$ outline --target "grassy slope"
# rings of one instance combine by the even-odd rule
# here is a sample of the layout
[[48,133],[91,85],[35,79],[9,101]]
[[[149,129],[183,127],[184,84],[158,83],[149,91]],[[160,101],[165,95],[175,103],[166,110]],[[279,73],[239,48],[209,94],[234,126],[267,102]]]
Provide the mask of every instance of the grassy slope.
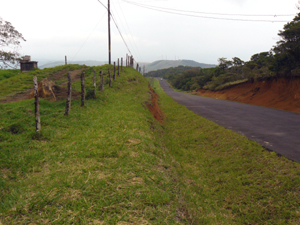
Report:
[[[39,137],[34,131],[33,100],[1,105],[6,111],[23,106],[22,110],[4,113],[5,120],[0,131],[0,166],[1,172],[0,187],[0,221],[5,224],[49,223],[54,224],[66,224],[70,223],[83,224],[89,223],[94,224],[104,223],[115,224],[120,221],[141,224],[151,223],[160,224],[168,223],[175,224],[179,221],[185,221],[185,217],[177,216],[177,208],[180,208],[179,189],[171,174],[165,173],[165,165],[160,156],[161,147],[158,143],[159,137],[155,130],[160,125],[154,121],[151,114],[143,103],[149,100],[149,91],[146,79],[134,70],[126,68],[127,74],[117,78],[110,89],[106,84],[104,93],[97,93],[99,98],[89,100],[84,108],[79,107],[79,101],[74,101],[69,117],[63,117],[65,102],[52,103],[42,100],[40,104],[41,109],[42,133]],[[19,123],[9,126],[14,120],[27,118]],[[88,76],[85,83],[91,84],[91,76]],[[107,65],[100,68],[107,71]],[[79,88],[78,82],[73,88]]]
[[[0,71],[0,78],[5,76],[9,76],[10,77],[7,79],[0,79],[0,99],[7,95],[13,95],[27,90],[33,87],[33,76],[37,76],[38,80],[39,81],[43,80],[42,79],[60,71],[67,70],[73,70],[81,68],[85,67],[84,66],[76,65],[70,65],[72,64],[65,66],[60,66],[53,68],[48,68],[41,70],[37,69],[28,73],[19,73],[18,70],[7,70],[9,71],[4,70]],[[10,71],[14,71],[16,73],[14,73]],[[13,73],[14,74],[10,76],[9,75]]]
[[11,69],[1,70],[0,68],[0,81],[14,76],[20,73],[20,70],[18,69]]
[[198,116],[175,102],[163,92],[155,79],[155,89],[161,97],[160,101],[161,107],[166,115],[166,121],[164,125],[166,154],[180,164],[178,171],[185,186],[185,198],[189,205],[190,213],[197,224],[300,224],[300,165],[278,156],[273,152],[268,152],[256,143],[248,140],[248,139]]
[[[28,100],[17,103],[0,104],[1,119],[0,128],[0,223],[7,224],[49,223],[54,224],[148,224],[299,224],[299,208],[300,166],[265,150],[255,143],[198,116],[176,103],[164,93],[155,81],[154,88],[161,97],[160,102],[166,118],[162,126],[153,119],[144,102],[149,101],[148,82],[133,69],[125,68],[124,73],[113,82],[112,88],[105,87],[104,93],[97,92],[98,98],[88,100],[85,107],[81,109],[79,101],[73,101],[69,117],[63,117],[65,102],[54,102],[41,101],[42,134],[38,135],[34,132],[33,100]],[[86,77],[87,88],[92,87],[91,70],[86,70]],[[94,69],[107,71],[107,65]],[[72,88],[79,90],[79,81]]]

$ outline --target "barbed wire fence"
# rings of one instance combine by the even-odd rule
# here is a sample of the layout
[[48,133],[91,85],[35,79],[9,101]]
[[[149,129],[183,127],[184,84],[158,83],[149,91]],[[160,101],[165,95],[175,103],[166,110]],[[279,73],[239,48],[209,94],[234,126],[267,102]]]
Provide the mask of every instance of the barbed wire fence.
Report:
[[[10,114],[14,115],[13,112],[18,111],[23,108],[27,111],[27,115],[23,115],[25,118],[6,124],[8,123],[4,121],[0,122],[0,131],[5,130],[23,122],[26,121],[27,124],[33,124],[32,115],[28,116],[28,113],[31,114],[34,112],[35,122],[35,131],[39,133],[42,129],[42,125],[44,121],[55,118],[60,115],[64,112],[64,116],[69,116],[71,112],[70,113],[72,102],[72,83],[71,74],[69,71],[68,76],[68,83],[66,103],[65,109],[52,113],[53,111],[52,107],[48,107],[46,108],[40,104],[40,98],[38,89],[39,85],[37,81],[37,77],[33,77],[34,95],[34,100],[24,105],[15,108],[0,112],[0,118],[4,115]],[[92,79],[92,98],[97,98],[97,94],[96,90],[99,85],[99,91],[104,91],[104,76],[106,75],[106,83],[108,83],[111,88],[111,82],[116,80],[120,75],[123,71],[123,67],[131,67],[135,69],[139,72],[141,72],[141,68],[137,62],[135,63],[133,56],[126,54],[126,61],[124,66],[123,58],[118,58],[117,63],[115,62],[113,66],[114,73],[112,78],[110,75],[111,69],[109,66],[107,73],[101,70],[97,72],[94,68],[92,71],[93,74]],[[81,72],[81,107],[84,107],[85,103],[86,95],[91,93],[86,93],[85,76],[86,70]],[[99,77],[100,83],[97,85],[97,77]],[[134,67],[136,63],[136,68]]]

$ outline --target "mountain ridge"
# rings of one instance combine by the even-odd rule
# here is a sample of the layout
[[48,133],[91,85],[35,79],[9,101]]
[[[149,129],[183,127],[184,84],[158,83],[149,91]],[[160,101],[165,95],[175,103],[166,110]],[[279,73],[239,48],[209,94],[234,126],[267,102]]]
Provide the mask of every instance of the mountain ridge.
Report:
[[188,60],[184,59],[182,60],[158,60],[146,65],[146,72],[154,71],[155,70],[164,69],[172,67],[185,66],[197,67],[206,68],[216,67],[218,65],[210,64],[200,63],[193,60]]

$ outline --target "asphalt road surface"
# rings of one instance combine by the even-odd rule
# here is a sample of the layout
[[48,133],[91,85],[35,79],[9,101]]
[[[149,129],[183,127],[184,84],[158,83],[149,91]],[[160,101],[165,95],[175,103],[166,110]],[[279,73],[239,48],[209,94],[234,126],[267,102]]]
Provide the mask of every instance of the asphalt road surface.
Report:
[[192,95],[174,91],[165,80],[159,80],[160,84],[164,91],[178,103],[183,105],[193,112],[214,122],[226,128],[245,136],[250,139],[259,143],[266,148],[297,162],[300,162],[300,114],[296,113],[263,107],[245,104],[231,101],[222,100]]

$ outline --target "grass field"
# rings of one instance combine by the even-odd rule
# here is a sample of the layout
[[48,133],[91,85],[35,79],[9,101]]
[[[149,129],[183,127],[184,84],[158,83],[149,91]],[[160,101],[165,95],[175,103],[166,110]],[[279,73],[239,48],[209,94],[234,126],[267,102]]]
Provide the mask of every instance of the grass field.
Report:
[[7,70],[0,70],[0,81],[14,76],[20,73],[20,70],[16,69],[9,69]]
[[[149,80],[153,88],[160,96],[159,101],[165,117],[163,124],[155,121],[144,102],[151,102],[147,80],[131,67],[125,69],[112,85],[110,89],[106,83],[104,92],[97,91],[97,99],[87,99],[85,107],[80,107],[80,100],[73,101],[69,117],[64,116],[65,101],[51,102],[44,100],[40,101],[42,130],[40,134],[35,133],[34,110],[33,100],[0,104],[0,224],[165,224],[300,224],[300,165],[267,151],[257,144],[198,116],[175,102],[163,92],[156,80]],[[92,67],[86,69],[86,89],[92,89]],[[18,85],[16,81],[2,91],[8,95],[15,91]],[[93,69],[106,71],[109,66],[93,67]],[[80,89],[79,81],[73,84],[75,91]],[[48,75],[42,71],[40,79]],[[25,75],[33,77],[34,72]]]

